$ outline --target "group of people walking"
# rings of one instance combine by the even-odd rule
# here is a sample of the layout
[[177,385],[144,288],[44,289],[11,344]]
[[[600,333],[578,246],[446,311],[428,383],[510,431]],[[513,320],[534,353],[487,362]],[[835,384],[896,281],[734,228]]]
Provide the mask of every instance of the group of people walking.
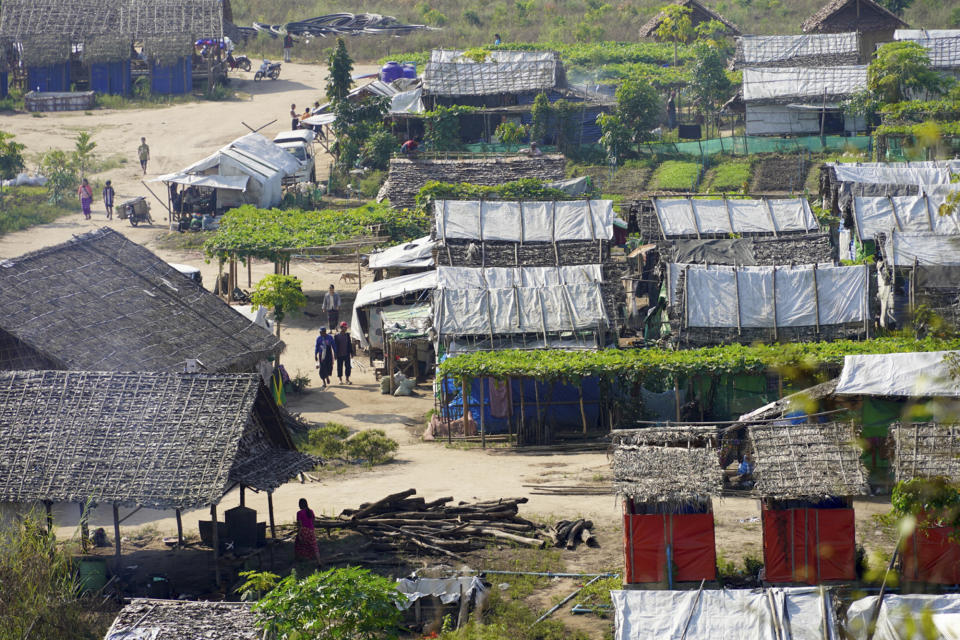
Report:
[[327,316],[328,326],[321,327],[315,345],[315,359],[323,389],[331,384],[334,362],[336,362],[337,374],[340,384],[344,384],[344,376],[348,385],[352,383],[350,379],[352,371],[351,358],[355,355],[355,351],[350,333],[346,322],[339,322],[340,297],[332,283],[324,297],[322,307]]
[[[94,197],[93,188],[90,184],[88,179],[83,177],[76,193],[80,202],[82,214],[85,220],[90,220],[92,215],[92,205]],[[107,179],[101,193],[107,220],[111,220],[113,216],[114,201],[116,193],[111,181]],[[143,175],[146,175],[147,165],[150,158],[150,150],[145,137],[142,137],[137,153]]]

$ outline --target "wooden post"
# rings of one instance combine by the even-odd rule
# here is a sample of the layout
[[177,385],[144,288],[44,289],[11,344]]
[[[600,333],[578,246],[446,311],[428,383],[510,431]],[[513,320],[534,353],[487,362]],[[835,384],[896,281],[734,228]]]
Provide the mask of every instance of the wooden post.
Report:
[[485,438],[485,415],[486,411],[485,394],[485,387],[484,378],[479,378],[480,388],[480,426],[481,444],[484,449],[486,441]]
[[52,533],[53,525],[52,502],[53,501],[45,500],[44,503],[45,508],[47,525],[47,529],[48,533]]
[[239,505],[245,508],[245,485],[240,484],[239,491]]
[[268,509],[269,519],[269,523],[271,534],[271,539],[276,539],[276,535],[275,520],[273,503],[272,496],[272,491],[268,492],[267,493]]
[[180,509],[176,509],[175,511],[177,527],[178,545],[183,548],[184,542],[183,535],[182,514]]
[[585,412],[584,402],[583,395],[582,386],[578,388],[579,405],[582,422],[583,434],[585,438],[588,430],[587,420]]
[[362,285],[362,275],[360,258],[359,247],[357,247],[356,252],[358,282],[357,288],[358,292]]
[[251,256],[247,256],[247,261],[246,259],[247,264],[248,280],[248,289],[252,289],[252,260]]
[[212,541],[214,561],[214,570],[216,587],[219,589],[221,585],[221,580],[219,562],[219,545],[218,524],[216,504],[211,504],[210,509],[212,529]]
[[89,538],[88,515],[85,507],[85,503],[79,503],[80,513],[80,525],[81,547],[82,551],[86,554],[88,546]]
[[112,506],[112,511],[114,527],[115,543],[115,566],[114,571],[118,574],[120,573],[121,553],[121,540],[118,507],[115,502]]
[[674,380],[675,402],[675,406],[676,418],[677,422],[681,422],[681,409],[679,391],[678,378],[676,375]]

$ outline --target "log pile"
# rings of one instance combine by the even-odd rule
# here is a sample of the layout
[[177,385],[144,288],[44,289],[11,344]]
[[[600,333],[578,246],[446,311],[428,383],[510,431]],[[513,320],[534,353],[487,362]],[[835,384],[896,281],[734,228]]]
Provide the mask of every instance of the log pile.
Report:
[[506,541],[534,548],[545,548],[547,540],[536,536],[540,526],[518,516],[518,505],[528,502],[527,498],[507,498],[495,500],[451,505],[453,497],[444,497],[430,501],[414,496],[416,489],[409,489],[360,506],[356,509],[345,509],[337,518],[315,519],[316,529],[347,529],[356,531],[376,542],[407,550],[434,555],[443,555],[462,561],[461,552],[482,548],[487,542]]
[[599,547],[599,543],[593,535],[592,531],[594,524],[591,520],[578,519],[573,521],[561,520],[548,530],[547,534],[550,538],[554,547],[563,548],[570,550],[575,550],[579,544],[583,543],[590,547]]

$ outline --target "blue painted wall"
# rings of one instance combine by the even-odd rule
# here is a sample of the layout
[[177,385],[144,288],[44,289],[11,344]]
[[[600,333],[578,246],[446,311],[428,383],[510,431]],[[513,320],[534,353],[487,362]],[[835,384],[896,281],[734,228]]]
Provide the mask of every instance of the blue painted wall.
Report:
[[0,98],[5,98],[8,94],[8,72],[0,72]]
[[92,90],[98,93],[120,95],[129,95],[132,87],[131,66],[130,60],[91,64],[91,80],[90,85]]
[[191,61],[189,57],[184,57],[173,65],[164,67],[153,64],[151,70],[151,91],[156,94],[186,94],[192,92],[192,72]]
[[59,64],[42,67],[29,67],[27,70],[27,91],[65,92],[70,90],[70,70],[69,63],[65,62]]

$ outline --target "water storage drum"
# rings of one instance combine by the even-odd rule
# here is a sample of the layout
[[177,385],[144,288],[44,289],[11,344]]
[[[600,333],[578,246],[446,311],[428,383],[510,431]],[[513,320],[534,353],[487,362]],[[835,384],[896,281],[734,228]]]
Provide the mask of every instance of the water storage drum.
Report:
[[417,79],[417,70],[415,62],[404,62],[402,68],[402,78]]
[[381,81],[385,83],[390,83],[403,76],[403,70],[400,64],[395,61],[389,61],[381,68],[380,77]]

